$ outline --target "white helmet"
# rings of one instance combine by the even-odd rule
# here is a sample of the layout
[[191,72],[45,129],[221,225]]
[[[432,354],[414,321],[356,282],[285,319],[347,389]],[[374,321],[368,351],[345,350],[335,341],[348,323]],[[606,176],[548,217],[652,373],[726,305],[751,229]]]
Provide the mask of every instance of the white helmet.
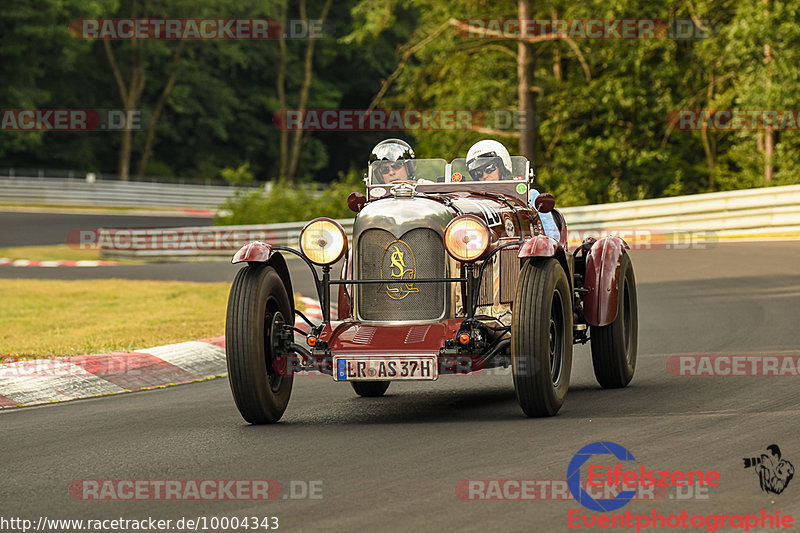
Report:
[[499,159],[498,163],[502,161],[500,177],[506,177],[511,175],[512,162],[508,151],[500,142],[492,140],[483,140],[476,143],[469,149],[466,159],[466,163],[468,171],[482,166],[490,162],[483,158],[492,158]]

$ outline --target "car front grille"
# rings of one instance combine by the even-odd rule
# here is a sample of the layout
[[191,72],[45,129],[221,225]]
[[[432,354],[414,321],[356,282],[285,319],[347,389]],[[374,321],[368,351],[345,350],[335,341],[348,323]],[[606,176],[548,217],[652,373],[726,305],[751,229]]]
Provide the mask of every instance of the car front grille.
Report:
[[435,231],[427,228],[420,228],[409,231],[398,239],[388,231],[373,228],[365,230],[358,239],[358,279],[387,279],[387,284],[358,286],[358,315],[363,320],[388,321],[431,320],[440,318],[444,312],[447,283],[432,283],[414,284],[412,279],[445,277],[446,256],[441,235]]
[[509,304],[514,301],[516,290],[516,284],[519,276],[520,268],[520,261],[517,256],[519,249],[518,247],[512,247],[499,251],[501,264],[500,277],[500,304]]

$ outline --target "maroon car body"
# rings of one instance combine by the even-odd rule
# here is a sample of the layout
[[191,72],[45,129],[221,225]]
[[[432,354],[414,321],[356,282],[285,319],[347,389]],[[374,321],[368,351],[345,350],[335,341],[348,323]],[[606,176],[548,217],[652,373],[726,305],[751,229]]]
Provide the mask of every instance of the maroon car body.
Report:
[[[228,313],[229,376],[236,401],[244,418],[253,423],[275,422],[284,411],[294,374],[313,371],[329,374],[337,381],[349,381],[360,396],[382,396],[392,380],[434,380],[443,376],[511,366],[519,402],[528,416],[554,415],[560,408],[568,387],[573,343],[585,343],[591,339],[595,374],[603,387],[625,387],[632,377],[636,359],[636,305],[635,282],[626,244],[616,236],[588,240],[570,250],[566,222],[549,195],[539,195],[534,203],[533,174],[525,158],[515,158],[513,177],[495,182],[464,181],[457,160],[439,167],[434,160],[418,160],[417,169],[428,168],[412,181],[384,184],[370,178],[365,195],[355,192],[347,203],[357,214],[349,240],[339,223],[323,218],[311,222],[301,236],[301,251],[257,241],[244,246],[235,256],[232,263],[247,263],[232,287]],[[287,253],[297,255],[309,265],[323,312],[322,323],[313,323],[294,307],[291,279],[283,256]],[[309,323],[310,331],[300,343],[294,323],[296,317]],[[330,289],[338,290],[337,315],[330,317]],[[333,262],[342,256],[341,279],[332,279]]]

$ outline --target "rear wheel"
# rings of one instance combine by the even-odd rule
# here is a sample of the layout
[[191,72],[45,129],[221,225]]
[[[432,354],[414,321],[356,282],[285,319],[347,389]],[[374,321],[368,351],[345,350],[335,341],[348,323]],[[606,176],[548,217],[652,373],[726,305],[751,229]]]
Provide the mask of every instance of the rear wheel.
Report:
[[368,381],[364,382],[350,382],[354,390],[359,396],[366,397],[378,397],[383,395],[390,385],[390,381]]
[[609,326],[591,326],[591,346],[593,366],[596,379],[603,388],[619,388],[627,386],[633,377],[637,360],[638,334],[638,309],[635,279],[632,265],[627,253],[623,253],[620,269],[620,284],[616,319]]
[[512,325],[512,372],[517,399],[525,414],[531,417],[552,416],[556,414],[564,402],[570,381],[572,358],[572,310],[569,284],[564,270],[556,259],[535,258],[524,265],[518,278]]
[[229,381],[235,402],[243,418],[253,424],[276,423],[284,413],[290,397],[294,376],[288,372],[285,364],[282,371],[276,368],[275,342],[277,334],[285,323],[293,324],[293,311],[283,282],[275,269],[267,265],[244,266],[237,274],[229,296],[226,324],[226,346]]

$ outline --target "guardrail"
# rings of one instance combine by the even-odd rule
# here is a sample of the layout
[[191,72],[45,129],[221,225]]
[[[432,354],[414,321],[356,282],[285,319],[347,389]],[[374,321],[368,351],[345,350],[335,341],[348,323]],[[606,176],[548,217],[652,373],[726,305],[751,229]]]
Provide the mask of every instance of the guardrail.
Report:
[[800,232],[800,185],[741,190],[607,204],[603,205],[566,208],[559,210],[564,214],[570,229],[605,229],[612,228],[699,231],[715,232],[718,236],[741,235],[769,232],[774,233]]
[[199,185],[184,185],[160,183],[111,181],[99,180],[91,182],[84,179],[20,177],[0,177],[0,203],[28,204],[62,206],[67,205],[115,207],[166,207],[215,209],[230,196],[234,194],[237,188],[228,186]]
[[[735,235],[756,235],[787,233],[800,234],[800,186],[785,186],[617,203],[594,206],[571,207],[560,209],[566,219],[572,242],[590,232],[603,233],[624,232],[656,232],[661,239],[701,231],[704,240]],[[103,258],[134,258],[159,261],[176,260],[196,260],[228,258],[242,245],[252,240],[265,240],[275,244],[296,246],[305,221],[279,224],[241,226],[127,230],[102,229],[95,235]],[[339,220],[351,238],[353,219]],[[90,235],[85,242],[90,243]]]
[[0,178],[6,177],[11,178],[25,179],[60,178],[111,181],[122,181],[175,184],[228,186],[230,184],[219,176],[209,177],[164,176],[149,174],[145,175],[129,174],[126,180],[122,180],[119,174],[104,172],[79,171],[72,169],[32,168],[0,168]]
[[[102,228],[97,231],[84,231],[85,235],[77,235],[70,239],[75,245],[98,246],[102,258],[125,259],[139,259],[153,261],[194,261],[228,259],[243,245],[254,240],[260,240],[283,246],[297,246],[300,233],[306,223],[291,222],[278,224],[237,226],[191,227],[163,229],[114,229]],[[353,219],[339,220],[350,239],[352,234]]]

